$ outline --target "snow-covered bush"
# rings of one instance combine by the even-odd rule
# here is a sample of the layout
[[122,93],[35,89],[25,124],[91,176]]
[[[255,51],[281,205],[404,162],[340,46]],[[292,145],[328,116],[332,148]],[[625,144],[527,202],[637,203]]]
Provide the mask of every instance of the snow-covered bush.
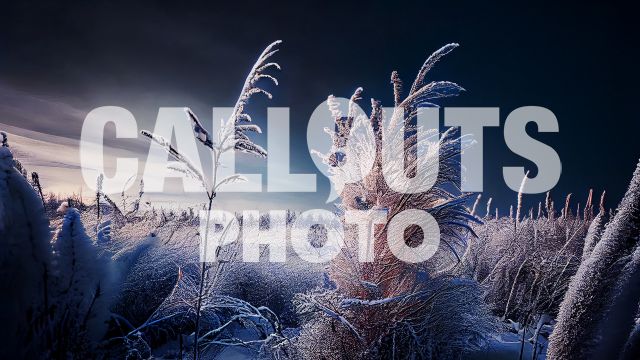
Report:
[[220,282],[220,291],[227,295],[237,297],[257,306],[266,306],[278,315],[283,326],[290,327],[298,327],[298,320],[292,300],[295,294],[307,292],[322,285],[323,281],[324,266],[308,263],[296,258],[295,253],[288,253],[286,263],[266,262],[251,263],[238,261],[234,263],[230,263],[224,277]]
[[67,208],[63,221],[57,232],[53,246],[55,297],[55,309],[53,323],[54,341],[51,348],[56,356],[77,358],[89,355],[106,333],[110,316],[109,307],[114,297],[114,278],[115,272],[111,265],[111,261],[109,255],[101,251],[86,233],[77,208]]
[[145,221],[127,225],[119,231],[121,238],[126,239],[126,243],[115,253],[114,258],[120,277],[120,294],[117,301],[112,308],[113,312],[126,319],[130,326],[136,327],[144,323],[168,296],[174,287],[179,275],[179,269],[194,261],[194,257],[197,253],[196,245],[188,245],[196,239],[196,232],[194,227],[189,228],[184,226],[177,229],[172,229],[173,222],[158,229]]
[[[132,218],[116,232],[111,244],[104,244],[115,254],[114,259],[120,275],[120,295],[112,307],[113,321],[108,343],[108,352],[122,357],[151,353],[173,356],[181,351],[185,357],[193,352],[196,314],[195,305],[200,297],[202,301],[200,325],[203,330],[199,342],[203,356],[209,357],[222,351],[228,346],[249,347],[255,355],[264,344],[279,338],[272,333],[276,326],[267,324],[281,323],[268,307],[276,303],[284,307],[290,306],[287,290],[276,286],[272,274],[265,273],[271,264],[243,264],[238,256],[241,243],[231,244],[222,248],[219,254],[221,261],[225,265],[216,276],[216,281],[206,281],[204,288],[200,292],[199,235],[199,220],[168,216],[165,220],[158,218]],[[253,340],[246,345],[235,342],[236,331],[249,337]],[[223,331],[210,333],[228,322]],[[275,289],[281,292],[282,296],[270,292]],[[289,275],[295,273],[294,269],[288,268]],[[251,316],[237,316],[249,312]],[[239,307],[231,307],[232,302]]]
[[636,317],[634,327],[627,339],[622,353],[621,355],[621,359],[626,360],[631,360],[635,359],[640,358],[640,318]]
[[[241,259],[232,260],[225,264],[225,271],[219,278],[217,291],[222,294],[242,299],[256,306],[266,306],[278,315],[284,327],[298,327],[298,320],[292,300],[295,294],[309,291],[323,284],[325,269],[324,265],[309,263],[300,259],[293,249],[287,248],[286,262],[269,262],[269,250],[265,247],[261,254],[258,262],[246,262]],[[260,236],[278,236],[273,234],[265,233],[272,225],[269,213],[262,213],[257,219],[250,216],[246,218],[241,214],[236,214],[243,232],[252,229],[246,224],[250,221],[257,223]],[[291,219],[295,215],[291,212],[287,212],[284,232],[290,232]],[[229,245],[237,253],[242,253],[242,244]],[[243,233],[238,236],[242,239]]]
[[[463,207],[464,196],[450,192],[459,180],[459,164],[456,159],[460,149],[460,139],[450,130],[434,139],[434,134],[410,125],[422,106],[435,106],[428,101],[437,98],[456,95],[462,88],[449,81],[424,83],[426,74],[440,58],[454,49],[458,44],[450,44],[435,52],[425,61],[406,99],[402,100],[401,82],[396,72],[392,74],[395,106],[404,111],[397,111],[386,121],[379,102],[372,100],[371,117],[355,116],[352,107],[361,97],[363,89],[359,87],[351,98],[347,117],[343,116],[333,97],[329,96],[328,103],[339,130],[332,137],[335,145],[347,137],[364,151],[358,156],[375,155],[373,170],[342,168],[334,153],[324,154],[324,160],[331,168],[331,180],[340,192],[341,210],[384,209],[387,213],[386,223],[374,231],[373,262],[360,262],[358,256],[358,241],[354,232],[346,231],[343,251],[329,265],[329,287],[297,296],[296,302],[298,311],[305,321],[298,335],[294,337],[290,348],[278,349],[277,355],[309,359],[431,358],[447,359],[459,357],[466,351],[478,348],[493,329],[493,323],[483,302],[480,289],[474,280],[457,276],[453,271],[465,246],[466,237],[471,235],[469,222],[476,220]],[[414,264],[401,261],[388,249],[386,229],[389,221],[407,208],[430,212],[440,226],[442,247],[426,262]],[[394,191],[383,176],[383,164],[396,159],[383,159],[381,132],[387,136],[398,136],[405,145],[406,174],[414,173],[419,166],[422,171],[435,173],[437,165],[438,175],[434,186],[426,192],[407,194]],[[404,237],[405,243],[420,243],[424,236],[419,227],[406,228]],[[372,137],[354,137],[354,129],[371,125],[377,133]],[[386,129],[392,122],[403,122],[411,136],[405,139],[404,134]],[[363,171],[356,183],[348,171]],[[366,163],[367,159],[349,159],[353,161]]]
[[[566,201],[560,215],[556,214],[551,198],[548,194],[545,205],[540,204],[536,215],[531,209],[526,216],[522,216],[521,201],[517,208],[516,214],[508,217],[493,218],[489,208],[484,218],[484,224],[472,226],[478,236],[469,240],[469,245],[464,255],[459,271],[475,279],[483,285],[486,300],[493,312],[504,320],[511,319],[519,323],[533,325],[535,319],[544,314],[555,316],[571,277],[577,271],[582,254],[585,250],[585,237],[593,217],[590,191],[583,214],[578,211],[574,214],[570,209],[570,195]],[[597,219],[603,218],[599,213]],[[521,199],[522,193],[517,196]]]
[[633,175],[629,188],[611,220],[606,226],[599,240],[594,241],[593,250],[586,256],[572,280],[562,302],[554,331],[551,336],[548,354],[548,359],[583,359],[600,358],[604,355],[614,357],[624,349],[626,338],[634,338],[634,320],[636,316],[640,299],[639,270],[640,249],[638,240],[640,235],[640,162]]
[[49,285],[51,275],[50,256],[50,231],[48,221],[44,216],[42,201],[24,176],[16,170],[14,159],[6,140],[6,134],[3,133],[3,144],[0,148],[0,302],[2,306],[0,313],[0,338],[4,342],[0,349],[0,359],[35,358],[41,355],[50,339],[45,333],[51,306],[51,295]]
[[482,294],[476,282],[466,279],[443,276],[420,282],[413,291],[405,291],[398,295],[384,298],[346,298],[341,291],[323,290],[297,296],[296,303],[300,316],[305,320],[298,336],[293,337],[292,358],[319,359],[337,359],[341,358],[358,359],[417,358],[452,359],[461,357],[463,353],[481,348],[495,328],[483,303]]

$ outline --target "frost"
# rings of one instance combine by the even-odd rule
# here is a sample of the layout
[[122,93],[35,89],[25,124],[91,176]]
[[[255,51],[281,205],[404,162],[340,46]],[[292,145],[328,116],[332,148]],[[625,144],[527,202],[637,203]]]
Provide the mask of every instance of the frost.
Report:
[[[173,166],[174,170],[187,174],[199,180],[206,192],[208,200],[208,210],[210,211],[218,190],[224,185],[245,180],[239,176],[234,176],[218,179],[221,155],[229,151],[239,151],[265,158],[267,154],[266,150],[256,144],[247,136],[246,132],[261,133],[261,129],[256,124],[245,124],[251,122],[251,118],[245,111],[245,106],[254,94],[262,93],[271,99],[273,95],[256,85],[262,79],[268,80],[277,85],[277,79],[264,72],[274,68],[279,70],[280,66],[276,63],[266,61],[279,50],[275,48],[282,41],[275,41],[265,48],[256,61],[245,80],[241,92],[229,118],[225,120],[221,118],[221,127],[214,137],[208,132],[192,110],[184,108],[187,119],[191,122],[195,138],[211,150],[214,165],[212,178],[210,186],[203,174],[199,172],[189,159],[172,146],[170,142],[160,136],[144,130],[141,131],[142,135],[161,145],[178,163]],[[200,358],[200,341],[201,319],[207,288],[216,284],[222,271],[222,267],[219,262],[214,265],[215,269],[211,270],[209,265],[203,262],[200,265],[200,277],[194,281],[199,282],[197,294],[190,304],[195,310],[195,329],[193,341],[193,356],[196,360]],[[207,243],[205,242],[203,253],[207,254]],[[214,250],[217,255],[222,249],[218,248]],[[206,232],[201,238],[208,239]],[[214,274],[208,278],[210,272]],[[207,232],[210,227],[206,225]]]
[[[16,169],[12,153],[8,146],[7,135],[3,132],[3,145],[0,149],[0,299],[2,304],[0,336],[7,345],[0,347],[0,358],[34,358],[40,355],[44,341],[42,329],[46,319],[45,315],[49,308],[51,295],[48,288],[48,279],[51,275],[49,238],[50,239],[49,223],[44,216],[42,201],[28,182]],[[35,330],[31,326],[39,323],[39,329]]]
[[[599,242],[595,245],[589,257],[582,262],[566,293],[558,315],[558,323],[551,337],[548,355],[548,359],[589,358],[594,355],[595,340],[601,330],[599,326],[608,310],[618,299],[616,288],[626,284],[629,275],[637,270],[636,258],[629,258],[637,246],[640,229],[640,163],[635,171],[629,187],[612,220],[606,227]],[[635,289],[627,289],[635,292],[639,286],[635,285]],[[635,305],[637,306],[638,300],[636,296]],[[627,334],[632,330],[628,327]]]
[[110,266],[110,259],[102,253],[86,234],[78,210],[70,208],[66,212],[61,226],[57,233],[53,247],[58,307],[57,315],[64,318],[59,320],[63,327],[58,329],[59,335],[65,337],[80,338],[86,333],[90,341],[98,341],[107,331],[106,321],[110,318],[108,309],[113,296],[113,278],[114,270]]
[[[387,131],[385,135],[398,137],[408,150],[406,155],[407,171],[410,175],[419,166],[425,171],[434,171],[435,166],[440,167],[435,186],[425,193],[405,194],[394,191],[382,173],[382,162],[397,160],[382,158],[380,133],[389,122],[384,121],[380,102],[372,100],[371,117],[354,117],[352,109],[363,96],[363,89],[358,87],[351,97],[346,118],[332,95],[327,98],[327,104],[337,125],[337,131],[326,129],[334,144],[331,154],[318,154],[328,166],[331,180],[341,199],[341,211],[357,209],[387,209],[387,222],[405,209],[421,209],[430,213],[441,227],[443,248],[429,261],[418,264],[407,264],[397,259],[386,245],[386,228],[375,231],[374,262],[362,263],[358,261],[358,242],[353,233],[345,232],[344,249],[329,266],[329,281],[336,285],[298,295],[295,300],[299,316],[303,319],[302,332],[292,340],[292,345],[277,353],[279,357],[312,359],[427,358],[449,358],[480,347],[494,327],[476,281],[457,277],[455,269],[460,262],[459,253],[465,249],[467,236],[474,236],[470,223],[480,221],[463,207],[467,196],[445,191],[459,180],[459,164],[454,160],[459,154],[460,139],[450,130],[442,134],[424,131],[404,139],[404,134]],[[391,114],[391,122],[407,122],[417,116],[420,106],[430,106],[427,100],[458,94],[463,89],[456,84],[444,81],[423,84],[426,74],[438,60],[457,45],[451,44],[435,52],[423,65],[407,97],[402,101],[400,77],[397,72],[392,73],[394,101],[401,109]],[[341,160],[334,150],[347,140],[358,149],[346,166],[341,166]],[[419,241],[423,235],[410,227],[405,242]],[[356,130],[372,125],[376,133],[372,135]],[[391,175],[391,181],[403,181],[402,173]],[[374,163],[373,170],[359,164]],[[419,149],[426,155],[419,158],[415,156]]]

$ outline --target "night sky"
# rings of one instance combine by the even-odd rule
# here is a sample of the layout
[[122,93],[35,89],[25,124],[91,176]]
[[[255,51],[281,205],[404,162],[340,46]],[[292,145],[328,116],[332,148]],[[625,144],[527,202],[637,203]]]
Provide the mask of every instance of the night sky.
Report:
[[[95,107],[113,105],[125,107],[135,115],[140,128],[152,128],[160,106],[189,106],[209,125],[212,106],[232,106],[253,61],[266,44],[281,38],[284,42],[276,59],[283,67],[272,101],[254,101],[249,109],[255,120],[266,117],[266,106],[287,106],[291,108],[293,172],[312,172],[316,171],[306,147],[306,125],[312,110],[330,94],[348,98],[357,86],[365,87],[363,107],[368,112],[368,99],[372,97],[391,107],[393,98],[388,75],[396,69],[406,83],[411,83],[426,56],[446,43],[456,42],[462,45],[439,63],[429,76],[433,80],[450,80],[462,85],[467,91],[457,98],[438,102],[442,106],[483,106],[500,107],[502,125],[508,113],[521,106],[534,105],[547,107],[558,117],[560,133],[538,135],[534,125],[529,134],[553,147],[561,158],[563,169],[560,181],[553,192],[558,202],[570,191],[583,203],[589,188],[610,193],[608,206],[614,206],[622,196],[640,155],[638,138],[640,123],[637,118],[638,48],[637,13],[628,5],[605,3],[514,2],[502,4],[475,1],[365,2],[358,4],[333,3],[272,5],[269,1],[252,4],[244,1],[195,3],[154,1],[43,2],[19,1],[3,4],[0,13],[0,123],[65,139],[78,139],[84,115]],[[485,129],[484,193],[504,210],[516,200],[516,194],[507,188],[502,178],[502,167],[523,165],[535,172],[535,166],[506,149],[501,127]],[[328,190],[328,179],[319,176],[319,193],[276,195],[285,207],[321,207]],[[143,155],[148,144],[143,139],[108,143]],[[273,196],[266,193],[251,196],[254,201],[273,201]],[[540,200],[542,195],[525,198],[530,205]],[[247,194],[232,194],[229,198],[242,199]],[[264,144],[267,136],[261,136],[257,142]]]

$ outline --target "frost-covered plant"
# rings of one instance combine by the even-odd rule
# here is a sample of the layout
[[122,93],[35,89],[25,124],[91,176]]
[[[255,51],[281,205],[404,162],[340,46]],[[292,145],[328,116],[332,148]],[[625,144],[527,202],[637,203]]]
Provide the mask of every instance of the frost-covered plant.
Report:
[[46,211],[45,201],[38,173],[36,172],[32,172],[31,176],[32,182],[33,187],[36,189],[41,199],[43,204],[43,209],[44,207]]
[[[452,358],[477,347],[492,327],[477,284],[472,280],[459,278],[452,272],[471,229],[468,223],[476,219],[463,207],[465,196],[453,193],[459,180],[459,140],[450,129],[441,135],[418,128],[410,123],[424,106],[435,106],[430,100],[458,94],[463,89],[455,83],[443,81],[425,82],[426,74],[440,58],[454,49],[458,44],[449,44],[432,54],[424,63],[406,98],[402,99],[401,82],[397,72],[391,75],[396,109],[385,122],[380,102],[372,100],[371,117],[355,116],[352,107],[361,97],[363,88],[358,88],[351,99],[347,116],[343,116],[332,96],[327,100],[338,127],[337,133],[331,133],[335,145],[345,141],[355,142],[362,151],[355,156],[375,156],[373,169],[368,172],[360,167],[343,167],[334,153],[324,155],[324,161],[330,166],[331,180],[340,192],[340,210],[387,210],[386,223],[374,231],[374,261],[367,263],[358,261],[358,242],[355,234],[346,232],[344,249],[329,266],[330,281],[336,288],[300,295],[297,301],[299,311],[307,320],[294,342],[293,350],[299,357],[312,359],[339,358],[344,354],[352,359],[389,358]],[[406,263],[396,258],[387,246],[386,231],[388,222],[407,208],[430,212],[440,226],[442,247],[429,261],[416,264]],[[397,160],[389,158],[381,151],[383,135],[399,137],[405,145],[405,173],[383,177],[382,163]],[[405,194],[394,191],[388,181],[401,181],[405,174],[409,177],[418,170],[435,173],[437,165],[438,175],[434,186],[424,193]],[[421,229],[411,225],[405,232],[405,243],[419,243],[423,237]],[[354,136],[357,128],[373,125],[374,136]],[[393,124],[403,122],[408,134],[392,131]],[[356,163],[366,163],[372,159],[346,159]],[[362,173],[353,177],[353,171]],[[355,177],[364,180],[352,182]]]
[[[195,341],[195,304],[199,296],[200,268],[193,259],[198,257],[198,248],[193,241],[198,238],[196,223],[187,223],[176,217],[167,223],[131,249],[123,249],[114,257],[123,276],[122,295],[113,310],[117,329],[113,334],[125,334],[109,339],[112,345],[122,344],[131,351],[143,351],[147,347],[153,349],[172,341],[179,341],[181,352],[191,351]],[[246,301],[221,294],[229,292],[226,286],[232,281],[225,278],[230,273],[225,271],[219,278],[218,284],[206,281],[201,312],[201,327],[204,331],[198,340],[201,357],[209,358],[227,346],[243,346],[259,351],[263,344],[277,338],[271,335],[279,326],[278,318],[267,309],[260,306],[253,306]],[[250,342],[237,340],[237,331],[253,336]],[[220,253],[226,260],[229,256],[226,249]],[[127,228],[119,233],[129,233]],[[114,352],[121,348],[116,346]]]
[[108,256],[102,253],[85,232],[79,213],[75,208],[67,208],[61,227],[57,232],[53,246],[54,252],[55,286],[56,307],[53,330],[55,340],[51,348],[56,357],[77,357],[89,356],[91,349],[87,348],[87,344],[96,345],[107,332],[107,322],[110,316],[108,308],[113,297],[114,285],[113,281],[114,271],[111,267],[111,262]]
[[[282,41],[276,41],[265,48],[252,68],[244,83],[242,90],[229,118],[221,121],[221,126],[214,139],[207,131],[194,113],[190,109],[185,108],[186,114],[191,121],[195,137],[211,151],[213,159],[213,178],[208,182],[206,178],[190,160],[171,145],[171,142],[156,134],[143,130],[141,134],[162,146],[177,162],[173,166],[174,170],[185,173],[199,181],[206,192],[208,200],[208,210],[210,211],[218,190],[225,185],[240,181],[247,180],[239,175],[232,175],[222,179],[218,179],[218,170],[222,165],[220,161],[222,155],[229,151],[239,151],[265,158],[267,154],[266,150],[256,144],[247,136],[248,132],[262,133],[260,127],[251,123],[251,118],[245,111],[245,107],[249,100],[254,94],[261,93],[271,98],[271,94],[256,85],[262,79],[267,79],[278,85],[277,79],[266,72],[272,68],[281,69],[276,62],[266,62],[279,50],[274,48]],[[202,262],[201,266],[198,296],[195,306],[195,327],[194,358],[199,359],[199,349],[200,319],[206,281],[216,282],[217,277],[221,270],[221,266],[216,262],[211,279],[207,280],[210,268],[209,264]],[[204,253],[207,254],[207,242],[205,240]],[[208,239],[207,234],[203,234],[203,238]],[[215,249],[215,254],[219,254],[219,249]],[[209,229],[207,216],[207,225],[205,229]]]
[[592,227],[590,236],[595,237],[593,250],[585,256],[565,295],[558,314],[557,323],[550,339],[548,359],[588,359],[619,355],[625,346],[624,341],[632,335],[640,297],[638,278],[640,270],[640,252],[639,248],[640,224],[640,163],[634,173],[629,187],[615,214],[600,236],[598,226]]
[[299,323],[292,300],[295,294],[307,292],[322,285],[323,281],[324,267],[320,264],[311,264],[298,258],[291,250],[287,257],[286,263],[272,262],[244,262],[240,261],[228,263],[224,276],[219,282],[219,288],[225,294],[239,298],[257,306],[266,306],[277,314],[283,326],[292,327],[297,327]]
[[[132,214],[136,214],[139,211],[140,207],[140,203],[144,194],[144,183],[143,179],[141,179],[139,185],[138,197],[136,199],[133,204],[132,208],[130,212],[127,212],[127,216]],[[126,207],[123,207],[123,210],[126,210]],[[124,198],[124,191],[123,193],[123,200]]]
[[[254,350],[258,353],[262,352],[263,347],[274,342],[280,342],[284,339],[281,333],[282,329],[278,317],[268,307],[260,306],[254,306],[248,302],[234,297],[212,293],[203,300],[200,317],[202,328],[206,330],[199,334],[197,341],[200,348],[197,355],[206,358],[212,358],[223,349],[227,347],[239,346]],[[194,323],[185,322],[184,319],[195,320],[193,301],[199,297],[198,291],[199,279],[196,269],[186,269],[180,275],[172,292],[145,323],[140,328],[154,326],[163,331],[177,332],[179,336],[183,338],[182,332],[186,330]],[[187,347],[195,346],[196,340],[194,331],[183,340]]]
[[640,357],[640,317],[637,313],[635,320],[635,323],[633,329],[627,339],[623,350],[621,355],[621,359],[626,360],[631,360],[636,359]]
[[125,217],[118,205],[106,194],[103,194],[103,198],[108,205],[115,216],[115,218],[122,221],[125,220]]
[[45,217],[41,200],[26,179],[16,169],[12,153],[9,148],[6,134],[2,132],[3,140],[0,149],[0,302],[2,306],[0,313],[0,334],[3,344],[0,348],[0,359],[39,358],[43,353],[49,340],[45,331],[50,311],[50,297],[49,280],[51,275],[50,254],[50,233],[48,221]]
[[103,194],[102,191],[103,181],[104,177],[102,173],[97,177],[96,182],[96,200],[97,222],[97,226],[99,226],[101,218],[101,203]]
[[570,279],[579,266],[584,246],[584,240],[593,217],[590,191],[583,214],[570,212],[568,197],[560,217],[556,216],[548,194],[545,206],[539,205],[537,218],[531,209],[528,215],[522,215],[522,193],[518,193],[518,201],[515,217],[492,218],[488,209],[484,221],[485,225],[475,225],[474,230],[479,237],[470,240],[459,271],[468,275],[480,282],[485,290],[485,298],[495,314],[501,316],[503,320],[510,319],[522,323],[533,323],[533,319],[542,315],[555,316]]
[[[609,215],[604,205],[605,201],[605,196],[606,192],[603,192],[600,199],[599,209],[598,214],[594,217],[589,226],[584,242],[581,261],[585,261],[591,254],[595,246],[600,240],[605,227],[609,220]],[[585,217],[592,214],[587,214],[585,211]]]

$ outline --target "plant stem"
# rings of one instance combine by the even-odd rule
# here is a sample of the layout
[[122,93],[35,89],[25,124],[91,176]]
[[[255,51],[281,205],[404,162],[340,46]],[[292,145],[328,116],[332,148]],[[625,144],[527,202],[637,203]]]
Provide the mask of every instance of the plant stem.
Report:
[[[194,335],[194,360],[198,360],[199,352],[198,343],[199,337],[200,317],[202,301],[203,296],[205,279],[207,268],[206,261],[201,261],[201,274],[200,283],[197,301],[196,314],[196,319]],[[210,195],[208,194],[209,198],[208,211],[207,215],[204,242],[205,240],[204,249],[204,260],[206,260],[207,254],[207,245],[209,225],[209,214],[212,208],[212,203],[215,195],[213,193]]]
[[524,322],[522,328],[523,334],[522,334],[520,351],[519,356],[519,360],[523,360],[525,339],[527,329],[527,325],[528,323],[530,314],[528,312],[527,315],[525,317]]
[[204,254],[204,261],[201,262],[201,275],[196,310],[196,318],[194,334],[194,360],[198,360],[199,356],[199,333],[202,301],[204,290],[205,277],[207,272],[207,267],[206,263],[207,257],[207,250],[210,214],[212,207],[212,202],[216,195],[216,187],[218,163],[220,155],[218,151],[214,151],[214,160],[213,183],[211,192],[207,192],[208,200],[209,200],[205,231],[204,241],[205,241],[203,250]]

